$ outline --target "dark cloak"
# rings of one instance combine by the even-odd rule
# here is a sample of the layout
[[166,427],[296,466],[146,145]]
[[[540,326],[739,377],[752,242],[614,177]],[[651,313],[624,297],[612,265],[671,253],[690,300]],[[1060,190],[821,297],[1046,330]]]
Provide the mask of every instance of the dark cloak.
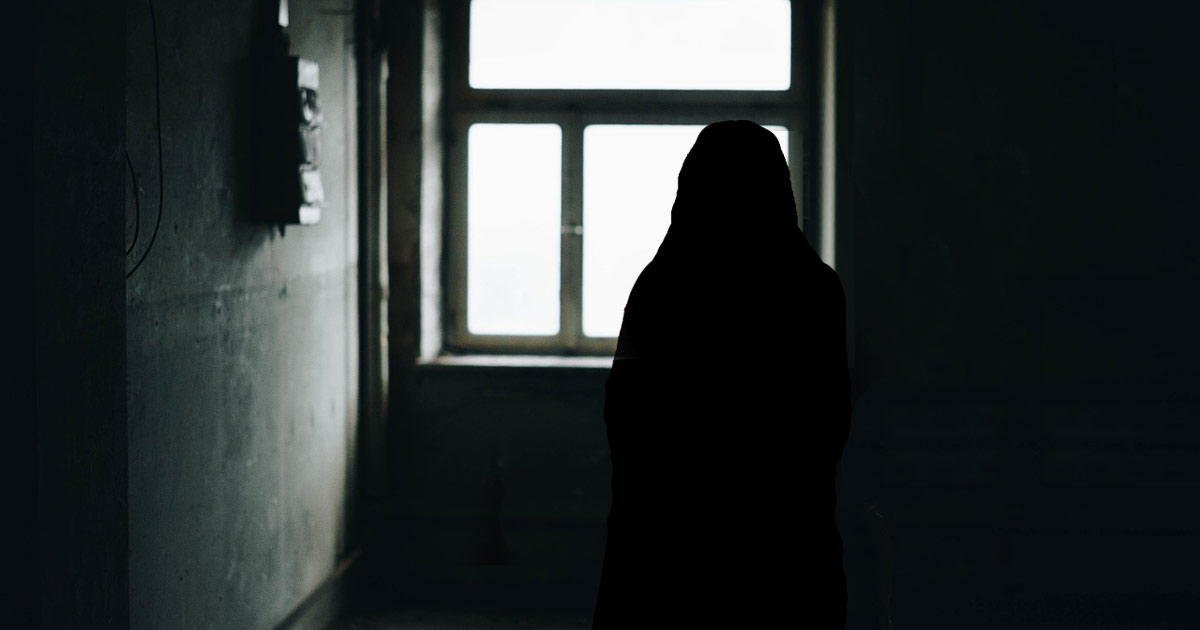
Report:
[[594,621],[594,628],[714,626],[843,628],[846,600],[841,541],[835,522],[835,473],[848,433],[850,411],[843,288],[835,272],[818,257],[799,228],[788,168],[777,140],[769,131],[749,121],[726,121],[704,128],[682,165],[670,228],[655,256],[636,280],[626,306],[616,354],[606,385],[605,421],[611,454],[613,494],[603,568]]

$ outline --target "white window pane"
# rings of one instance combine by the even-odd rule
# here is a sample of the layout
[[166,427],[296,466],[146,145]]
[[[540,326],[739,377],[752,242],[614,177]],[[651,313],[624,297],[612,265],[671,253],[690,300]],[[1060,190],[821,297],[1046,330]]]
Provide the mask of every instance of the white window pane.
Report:
[[[591,125],[584,129],[583,252],[582,325],[585,335],[593,337],[612,337],[618,335],[626,299],[637,277],[656,252],[670,224],[670,214],[677,190],[678,171],[703,126],[671,125]],[[788,150],[788,133],[785,127],[766,127],[775,134],[786,157]]]
[[473,0],[471,4],[469,83],[474,88],[787,90],[790,86],[791,8],[789,0]]
[[474,124],[468,133],[468,210],[467,327],[472,334],[539,335],[558,333],[560,314],[561,174],[561,128],[552,124]]

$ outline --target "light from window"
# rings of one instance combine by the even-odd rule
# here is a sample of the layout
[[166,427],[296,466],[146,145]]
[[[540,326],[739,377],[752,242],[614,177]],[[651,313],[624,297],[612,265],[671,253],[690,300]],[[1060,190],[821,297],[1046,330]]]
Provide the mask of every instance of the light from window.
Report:
[[[619,331],[625,302],[638,275],[653,257],[667,230],[677,189],[677,176],[684,159],[703,127],[690,125],[589,125],[584,130],[583,195],[583,251],[582,326],[584,334],[591,337],[616,337]],[[786,157],[788,148],[788,133],[785,127],[766,127],[776,135]]]
[[559,331],[560,317],[561,181],[561,128],[555,124],[473,124],[468,132],[467,249],[467,327],[472,334],[529,335],[553,335]]
[[595,89],[786,90],[790,87],[791,9],[789,0],[472,0],[470,16],[469,84],[476,89]]

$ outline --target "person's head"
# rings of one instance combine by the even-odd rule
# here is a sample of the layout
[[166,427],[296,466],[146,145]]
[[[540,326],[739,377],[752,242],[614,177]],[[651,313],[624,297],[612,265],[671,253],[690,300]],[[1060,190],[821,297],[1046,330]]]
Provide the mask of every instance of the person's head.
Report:
[[740,231],[744,229],[755,232],[796,225],[796,211],[788,166],[778,141],[772,133],[756,123],[740,120],[714,123],[704,128],[685,159],[679,174],[677,199],[672,212],[672,224],[701,230]]

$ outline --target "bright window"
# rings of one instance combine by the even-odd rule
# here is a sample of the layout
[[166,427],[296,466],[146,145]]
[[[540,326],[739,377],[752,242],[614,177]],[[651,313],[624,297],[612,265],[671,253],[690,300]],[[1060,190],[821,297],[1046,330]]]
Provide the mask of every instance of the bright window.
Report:
[[560,315],[561,129],[555,124],[477,124],[470,127],[468,142],[467,281],[468,329],[471,334],[550,335],[558,332]]
[[[679,168],[703,125],[720,120],[750,119],[774,131],[790,164],[804,163],[805,96],[797,26],[803,22],[787,0],[474,0],[448,5],[444,16],[447,228],[444,246],[446,347],[450,351],[556,354],[609,354],[613,350],[627,296],[640,271],[653,256],[669,224]],[[793,183],[800,206],[802,174],[793,169]]]
[[[696,125],[589,125],[584,130],[583,190],[582,297],[582,331],[588,337],[615,337],[619,332],[625,302],[640,272],[653,257],[669,226],[679,167],[703,127]],[[786,156],[788,145],[786,128],[776,126],[768,128],[775,133]]]
[[469,81],[472,88],[560,89],[785,90],[790,86],[790,2],[786,0],[474,0],[471,4]]

